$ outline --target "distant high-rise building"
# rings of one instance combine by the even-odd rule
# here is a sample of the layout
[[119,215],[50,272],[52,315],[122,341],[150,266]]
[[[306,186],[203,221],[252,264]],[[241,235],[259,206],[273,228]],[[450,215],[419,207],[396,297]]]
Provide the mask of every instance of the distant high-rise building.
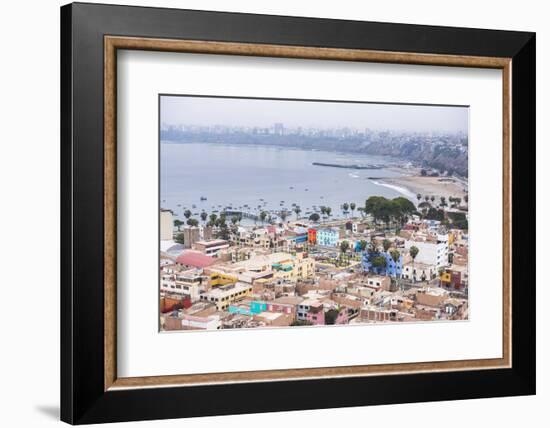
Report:
[[192,248],[193,244],[198,241],[200,240],[200,232],[198,227],[187,226],[183,228],[184,238],[184,248]]
[[160,212],[160,240],[172,240],[173,236],[174,227],[173,214],[171,210],[161,209]]
[[277,135],[283,135],[284,133],[284,127],[283,123],[275,123],[273,128],[274,130],[274,134]]

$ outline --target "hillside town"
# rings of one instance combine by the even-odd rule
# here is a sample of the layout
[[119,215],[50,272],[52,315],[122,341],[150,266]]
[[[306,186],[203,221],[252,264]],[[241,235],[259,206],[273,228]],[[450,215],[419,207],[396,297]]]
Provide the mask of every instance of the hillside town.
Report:
[[187,211],[183,222],[173,210],[160,208],[160,327],[162,331],[281,327],[464,320],[468,319],[468,197],[439,196],[418,194],[415,202],[402,196],[392,199],[374,195],[359,203],[342,202],[342,215],[335,216],[329,208],[321,207],[315,212],[303,215],[297,204],[292,211],[249,213],[245,211],[223,210],[217,214],[202,212],[195,218]]

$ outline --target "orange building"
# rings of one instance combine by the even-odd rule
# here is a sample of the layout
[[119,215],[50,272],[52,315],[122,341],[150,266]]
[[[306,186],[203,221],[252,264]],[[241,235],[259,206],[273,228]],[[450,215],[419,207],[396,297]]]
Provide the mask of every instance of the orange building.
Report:
[[308,231],[308,243],[311,244],[315,245],[317,240],[317,232],[315,228],[309,228]]

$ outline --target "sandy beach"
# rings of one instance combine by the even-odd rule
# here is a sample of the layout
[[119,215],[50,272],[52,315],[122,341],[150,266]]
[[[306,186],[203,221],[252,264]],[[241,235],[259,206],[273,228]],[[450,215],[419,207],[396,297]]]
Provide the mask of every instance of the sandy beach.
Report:
[[394,186],[406,189],[412,193],[417,194],[439,197],[443,196],[448,199],[450,197],[459,197],[463,199],[467,192],[467,185],[466,180],[462,181],[452,177],[426,177],[414,175],[388,178],[376,180],[381,184],[385,184],[389,186]]

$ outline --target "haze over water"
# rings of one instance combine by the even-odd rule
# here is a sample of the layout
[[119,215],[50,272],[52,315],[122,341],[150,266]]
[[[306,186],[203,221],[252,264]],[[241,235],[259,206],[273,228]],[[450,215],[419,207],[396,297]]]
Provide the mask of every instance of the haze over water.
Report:
[[[193,143],[179,144],[162,141],[160,152],[160,207],[171,209],[183,220],[183,211],[189,208],[197,219],[201,211],[218,214],[226,207],[257,214],[261,211],[280,211],[284,208],[291,212],[289,218],[294,219],[293,202],[301,207],[300,217],[308,216],[314,211],[314,207],[328,206],[332,208],[332,218],[343,217],[341,206],[344,202],[355,202],[358,207],[363,206],[366,199],[372,195],[390,197],[405,196],[414,201],[416,196],[403,189],[395,189],[380,185],[367,177],[393,177],[401,175],[394,170],[384,168],[363,170],[316,166],[311,162],[342,164],[367,164],[388,165],[396,161],[386,157],[284,148],[271,146],[230,145],[207,143]],[[201,196],[208,199],[201,202]]]

